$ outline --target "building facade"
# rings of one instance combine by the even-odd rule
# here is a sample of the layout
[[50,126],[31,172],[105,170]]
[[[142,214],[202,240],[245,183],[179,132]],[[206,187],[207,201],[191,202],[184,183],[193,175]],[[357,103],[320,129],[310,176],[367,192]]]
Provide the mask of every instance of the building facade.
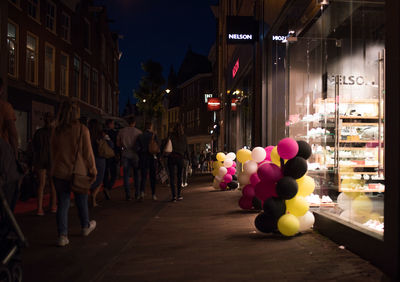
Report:
[[17,128],[20,138],[19,142],[22,149],[26,148],[27,143],[35,130],[42,126],[41,118],[44,112],[51,112],[55,113],[60,102],[68,97],[80,103],[82,119],[98,118],[118,115],[118,63],[120,54],[118,46],[118,35],[109,31],[106,7],[93,6],[93,1],[86,0],[78,1],[66,0],[62,1],[38,0],[9,0],[7,4],[7,24],[6,35],[1,39],[7,41],[7,90],[8,100],[16,110],[17,118]]

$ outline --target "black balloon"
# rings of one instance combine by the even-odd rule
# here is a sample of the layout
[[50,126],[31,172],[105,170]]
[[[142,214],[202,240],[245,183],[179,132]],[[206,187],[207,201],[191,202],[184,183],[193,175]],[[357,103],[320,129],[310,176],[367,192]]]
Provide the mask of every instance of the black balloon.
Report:
[[238,188],[238,182],[236,181],[232,181],[226,185],[231,189],[235,189]]
[[307,163],[307,162],[304,158],[300,157],[294,157],[294,158],[287,161],[283,168],[283,172],[284,176],[288,176],[292,177],[296,179],[300,178],[306,174],[308,168]]
[[266,233],[270,233],[276,230],[277,228],[277,219],[272,215],[267,213],[261,212],[263,213],[258,214],[256,218],[254,223],[256,228],[261,232]]
[[238,179],[236,175],[232,175],[232,179],[233,181],[237,181]]
[[259,198],[255,197],[253,197],[252,202],[253,206],[255,210],[261,210],[262,208],[262,202]]
[[284,199],[272,197],[267,199],[264,202],[263,208],[265,213],[270,214],[278,220],[281,216],[285,214],[286,210],[286,207]]
[[303,141],[297,141],[299,149],[297,155],[298,156],[303,158],[307,160],[311,155],[312,153],[311,147],[307,142]]
[[284,176],[277,182],[276,187],[276,192],[279,197],[283,199],[290,199],[294,197],[297,194],[298,190],[298,185],[295,179],[289,176]]

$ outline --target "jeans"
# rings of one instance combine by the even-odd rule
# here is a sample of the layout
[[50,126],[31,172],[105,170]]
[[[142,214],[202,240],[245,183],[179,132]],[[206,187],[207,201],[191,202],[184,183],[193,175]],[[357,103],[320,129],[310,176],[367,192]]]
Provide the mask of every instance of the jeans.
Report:
[[[68,213],[70,205],[70,196],[71,192],[70,181],[54,178],[54,183],[57,196],[58,205],[56,217],[57,221],[57,227],[59,235],[68,235]],[[89,227],[88,197],[88,194],[82,194],[74,193],[75,197],[75,202],[78,209],[78,214],[80,219],[81,227],[85,228]]]
[[95,182],[91,185],[91,190],[93,190],[100,186],[100,185],[103,181],[104,177],[106,163],[106,159],[105,158],[95,157],[95,161],[97,172],[97,174]]
[[103,182],[105,190],[106,189],[111,190],[115,183],[116,178],[117,174],[117,162],[116,158],[109,158],[111,159],[106,159],[106,166],[104,174],[104,178]]
[[185,159],[183,161],[183,167],[182,178],[182,182],[185,184],[187,184],[188,180],[188,175],[189,161]]
[[178,155],[170,155],[168,159],[168,167],[170,175],[170,183],[172,198],[176,198],[175,183],[175,165],[177,168],[177,172],[176,174],[177,178],[177,182],[176,184],[178,197],[182,196],[181,195],[182,178],[183,162],[183,157]]
[[143,192],[144,194],[146,184],[147,176],[147,172],[149,172],[150,183],[152,192],[152,195],[155,195],[156,181],[156,159],[151,155],[145,155],[140,158],[141,173],[141,183],[140,188],[142,193]]
[[129,184],[129,175],[131,167],[133,170],[133,178],[135,190],[135,194],[136,198],[138,198],[140,194],[139,187],[139,181],[138,176],[139,178],[138,166],[138,162],[133,159],[124,158],[122,159],[123,169],[123,179],[126,197],[127,199],[131,198],[131,194]]

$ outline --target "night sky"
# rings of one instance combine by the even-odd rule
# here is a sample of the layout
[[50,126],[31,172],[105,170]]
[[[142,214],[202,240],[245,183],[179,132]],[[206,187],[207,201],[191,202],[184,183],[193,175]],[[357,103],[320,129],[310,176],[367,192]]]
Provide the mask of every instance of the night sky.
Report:
[[196,52],[207,56],[212,45],[215,41],[216,23],[210,5],[216,5],[219,0],[102,0],[96,2],[107,7],[109,18],[116,21],[110,24],[111,31],[115,31],[124,36],[120,41],[120,48],[123,53],[119,66],[120,109],[123,110],[129,97],[133,103],[132,90],[136,88],[143,74],[140,63],[150,59],[160,62],[164,69],[164,77],[167,78],[171,64],[177,72],[189,46]]

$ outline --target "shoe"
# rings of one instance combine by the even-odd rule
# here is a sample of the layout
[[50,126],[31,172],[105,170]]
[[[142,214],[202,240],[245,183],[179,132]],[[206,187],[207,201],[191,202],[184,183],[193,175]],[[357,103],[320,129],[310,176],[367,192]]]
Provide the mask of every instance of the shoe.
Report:
[[178,196],[177,200],[180,200],[178,201],[183,200],[183,196]]
[[39,211],[35,214],[38,216],[44,216],[45,215],[44,211]]
[[152,197],[153,200],[156,201],[158,200],[157,196],[154,194]]
[[104,194],[106,199],[109,200],[111,199],[110,192],[108,189],[104,188],[103,191]]
[[60,235],[57,242],[57,246],[62,247],[64,247],[69,244],[69,241],[67,236],[65,235]]
[[83,228],[82,229],[82,235],[84,236],[88,236],[96,227],[96,222],[95,220],[91,220],[89,223],[89,227]]
[[169,201],[172,202],[177,202],[176,198],[173,198]]

